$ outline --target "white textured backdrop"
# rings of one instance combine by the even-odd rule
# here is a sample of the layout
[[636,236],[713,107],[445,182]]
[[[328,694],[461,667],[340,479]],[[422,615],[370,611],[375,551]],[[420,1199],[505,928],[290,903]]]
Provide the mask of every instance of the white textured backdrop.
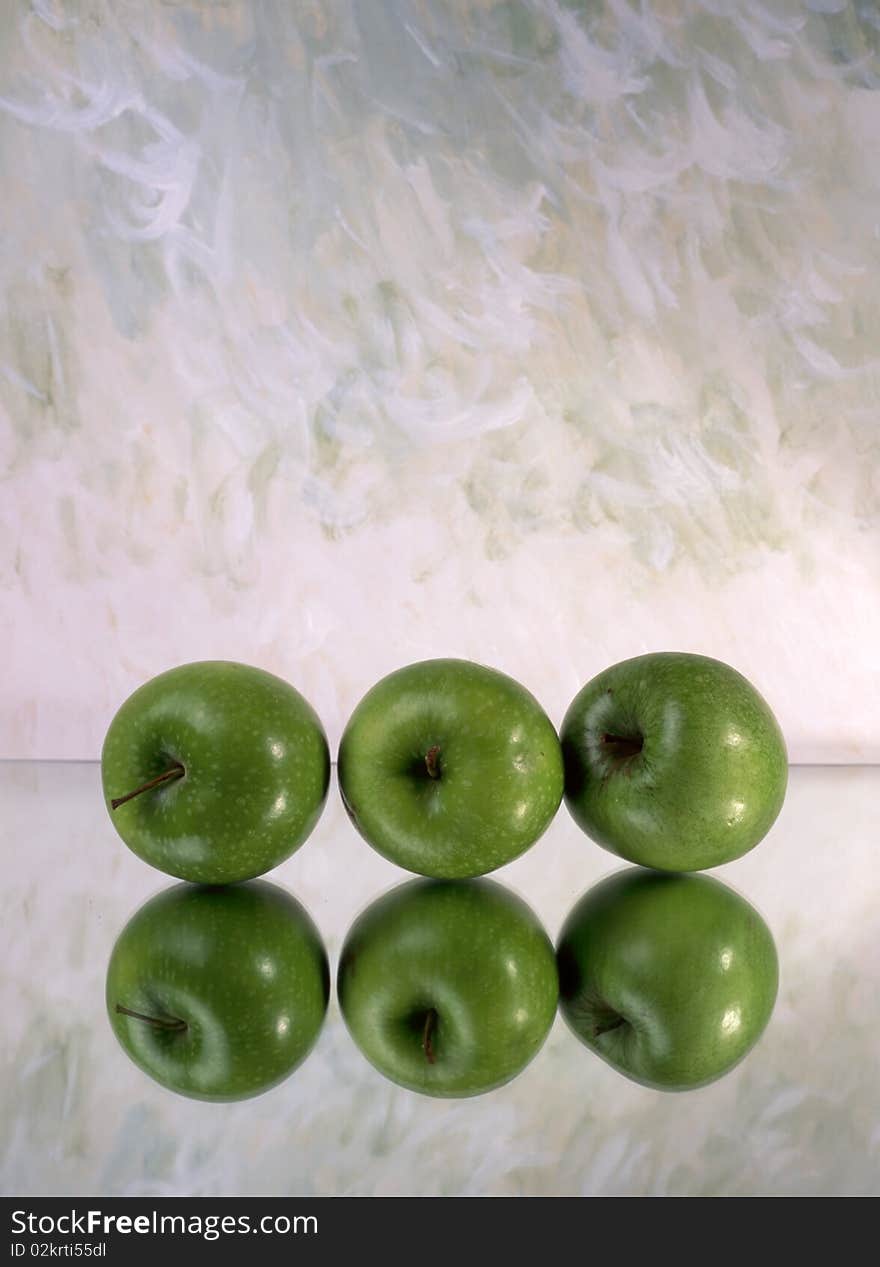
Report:
[[0,755],[94,756],[115,706],[141,680],[181,660],[215,655],[252,661],[290,678],[314,700],[334,741],[357,698],[385,670],[428,654],[459,654],[491,663],[526,681],[558,721],[574,690],[604,664],[650,648],[688,648],[724,657],[754,679],[780,715],[794,760],[880,758],[880,689],[874,663],[880,630],[880,287],[880,19],[874,0],[505,0],[262,3],[9,0],[0,7],[0,633],[4,645]]

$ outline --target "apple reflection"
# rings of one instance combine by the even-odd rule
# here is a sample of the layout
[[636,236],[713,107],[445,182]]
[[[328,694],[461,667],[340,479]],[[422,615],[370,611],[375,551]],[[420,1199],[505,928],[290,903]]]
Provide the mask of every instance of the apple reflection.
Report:
[[329,970],[326,952],[317,929],[303,906],[284,890],[261,880],[230,887],[173,886],[146,902],[125,925],[112,950],[106,981],[106,1004],[111,1026],[122,1047],[138,1067],[167,1089],[192,1098],[214,1101],[235,1101],[259,1095],[288,1077],[309,1054],[321,1030],[329,999]]
[[665,1090],[688,1090],[710,1083],[733,1069],[755,1045],[770,1019],[778,988],[778,961],[773,937],[760,915],[744,898],[716,879],[703,875],[672,875],[634,867],[607,877],[582,896],[567,918],[560,935],[557,953],[562,1014],[572,1031],[588,1047],[624,1075],[647,1086]]
[[340,1006],[351,1036],[369,1062],[390,1080],[425,1095],[441,1097],[475,1096],[499,1087],[519,1074],[541,1048],[556,1015],[558,983],[553,944],[527,904],[497,882],[481,879],[443,881],[420,879],[399,885],[370,905],[352,924],[341,953],[336,987]]

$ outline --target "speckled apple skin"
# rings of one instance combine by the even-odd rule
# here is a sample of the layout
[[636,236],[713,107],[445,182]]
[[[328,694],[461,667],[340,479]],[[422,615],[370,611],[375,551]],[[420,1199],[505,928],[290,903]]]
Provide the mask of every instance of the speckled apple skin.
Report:
[[[784,737],[766,701],[738,671],[717,660],[689,653],[663,652],[644,655],[613,665],[591,680],[572,701],[561,727],[566,805],[581,829],[601,846],[629,861],[660,870],[691,871],[715,867],[745,854],[763,838],[778,816],[784,800],[789,773]],[[601,738],[606,733],[643,736],[642,752],[622,760],[610,756]]]
[[[489,880],[443,881],[415,880],[399,886],[369,906],[354,923],[341,951],[336,990],[347,1027],[362,1053],[385,1077],[405,1087],[437,1098],[480,1095],[511,1080],[534,1058],[550,1030],[558,1004],[558,980],[553,946],[531,908],[501,885]],[[431,1007],[438,1013],[432,1039],[434,1062],[429,1063],[423,1045],[423,1016]]]
[[[389,860],[415,873],[436,878],[463,878],[483,875],[521,855],[545,832],[560,805],[563,788],[562,756],[557,733],[535,697],[513,679],[491,668],[464,660],[436,659],[408,665],[379,681],[358,704],[343,733],[338,764],[340,791],[351,820],[364,839]],[[433,780],[425,775],[425,755],[435,746],[439,749],[440,777]]]
[[562,1015],[574,1033],[593,1051],[630,1079],[661,1090],[686,1090],[705,1085],[731,1070],[754,1046],[770,1020],[778,988],[778,960],[772,935],[757,911],[737,893],[710,876],[671,875],[632,868],[605,879],[585,894],[569,915],[559,936],[558,955]]
[[[329,967],[320,935],[304,908],[288,893],[264,881],[213,889],[179,884],[148,901],[130,920],[115,942],[106,977],[106,1008],[115,1036],[136,1065],[163,1086],[191,1098],[220,1101],[245,1099],[262,1093],[287,1077],[308,1055],[320,1032],[329,999]],[[163,1030],[115,1011],[117,1003],[147,1015],[185,1020],[184,1032]]]
[[[145,861],[171,876],[206,884],[233,883],[263,874],[288,857],[305,841],[321,815],[329,785],[330,761],[326,735],[313,708],[288,682],[257,668],[227,661],[203,661],[180,666],[151,679],[124,702],[113,719],[104,741],[101,762],[104,797],[113,825],[130,849]],[[144,793],[112,811],[109,803],[166,770],[175,761],[185,766],[185,775]]]

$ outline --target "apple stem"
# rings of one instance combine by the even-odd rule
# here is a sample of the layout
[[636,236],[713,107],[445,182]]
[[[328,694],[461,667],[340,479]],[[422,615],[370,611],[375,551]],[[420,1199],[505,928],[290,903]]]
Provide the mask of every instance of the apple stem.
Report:
[[435,1008],[430,1008],[426,1015],[423,1031],[422,1040],[422,1046],[426,1059],[429,1064],[434,1064],[436,1059],[432,1043],[432,1036],[435,1025],[438,1018]]
[[425,766],[428,776],[432,779],[439,779],[441,771],[439,761],[440,753],[440,749],[438,745],[434,745],[429,749],[425,755]]
[[187,1024],[183,1019],[170,1017],[166,1018],[154,1017],[135,1011],[117,1003],[114,1010],[120,1014],[147,1022],[157,1028],[175,1032],[181,1032],[187,1030]]
[[116,810],[120,806],[143,793],[169,780],[182,776],[185,772],[184,766],[176,762],[172,767],[153,779],[134,790],[121,797],[111,799],[110,804],[112,810]]

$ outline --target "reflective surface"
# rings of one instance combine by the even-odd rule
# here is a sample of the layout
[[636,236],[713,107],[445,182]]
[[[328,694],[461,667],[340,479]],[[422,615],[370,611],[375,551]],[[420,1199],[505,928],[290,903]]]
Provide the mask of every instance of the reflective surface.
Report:
[[[787,802],[772,832],[751,854],[713,873],[747,897],[769,923],[780,955],[780,991],[774,1015],[757,1048],[726,1078],[694,1093],[664,1094],[630,1083],[580,1045],[558,1016],[547,1043],[523,1074],[500,1090],[470,1101],[433,1101],[394,1086],[369,1066],[344,1029],[334,997],[316,1049],[286,1082],[257,1099],[230,1105],[185,1100],[150,1081],[119,1049],[104,1012],[104,979],[113,942],[132,912],[169,882],[125,850],[106,817],[97,764],[11,763],[0,767],[0,823],[5,871],[0,902],[2,936],[0,1132],[0,1190],[8,1194],[661,1193],[880,1193],[880,1112],[876,1090],[877,1037],[880,1032],[880,875],[876,863],[880,768],[804,768],[792,770]],[[348,822],[334,785],[323,818],[300,852],[268,876],[302,901],[322,934],[334,973],[341,943],[354,917],[375,897],[408,877],[365,845]],[[599,878],[619,869],[614,859],[586,839],[563,810],[533,850],[494,876],[528,901],[554,940],[576,899]]]

